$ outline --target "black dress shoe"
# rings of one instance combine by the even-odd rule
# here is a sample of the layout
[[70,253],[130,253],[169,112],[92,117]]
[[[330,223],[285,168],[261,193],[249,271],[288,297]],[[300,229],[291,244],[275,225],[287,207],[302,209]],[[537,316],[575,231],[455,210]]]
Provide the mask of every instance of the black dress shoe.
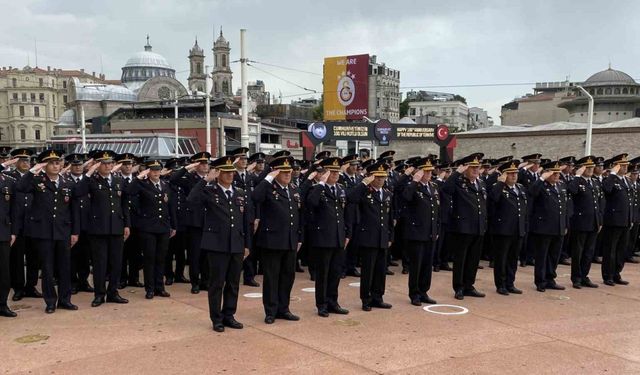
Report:
[[614,283],[620,285],[628,285],[629,283],[629,282],[622,279],[617,279],[619,280],[614,280]]
[[24,295],[24,297],[31,298],[43,298],[43,296],[37,289],[33,288],[25,290]]
[[178,276],[180,277],[175,277],[174,282],[177,283],[181,283],[185,284],[190,283],[190,280],[185,278],[184,276]]
[[160,290],[162,291],[157,291],[153,294],[156,296],[163,297],[168,298],[166,297],[170,297],[170,293],[165,290]]
[[507,287],[507,291],[511,294],[523,294],[523,291],[517,288],[512,286],[513,287]]
[[589,288],[598,288],[598,285],[594,283],[589,280],[585,280],[587,281],[582,281],[582,286]]
[[246,286],[257,287],[258,287],[261,285],[254,279],[253,278],[251,279],[244,280],[243,284]]
[[79,293],[79,288],[76,286],[72,286],[70,290],[70,293],[73,295],[77,295],[78,291]]
[[346,273],[341,273],[340,275],[340,279],[345,279],[346,277]]
[[103,304],[105,301],[104,297],[95,297],[91,304],[92,307],[97,307]]
[[243,329],[243,324],[235,320],[235,318],[231,317],[223,319],[223,320],[222,324],[227,327],[234,329]]
[[191,291],[192,294],[198,294],[200,293],[200,289],[199,286],[195,285],[197,286],[192,286]]
[[498,294],[508,296],[509,294],[508,290],[505,288],[497,288],[497,292]]
[[536,286],[536,290],[539,292],[544,292],[546,291],[545,287],[541,286]]
[[559,262],[559,264],[564,265],[570,266],[571,264],[569,260],[567,259],[561,259]]
[[391,309],[392,307],[392,305],[383,301],[373,301],[371,305],[373,307],[385,309]]
[[125,304],[129,303],[129,301],[118,294],[115,294],[111,296],[107,296],[107,300],[106,298],[107,303]]
[[402,270],[402,274],[408,274],[409,272],[409,268],[407,267],[403,267]]
[[472,289],[466,290],[463,292],[465,296],[467,296],[481,298],[485,297],[485,294],[481,292],[480,292],[474,288]]
[[521,267],[523,268],[527,266],[526,261],[521,261],[519,262],[520,266]]
[[148,299],[149,299],[149,300],[154,298],[154,293],[150,291],[148,291],[147,293],[146,291],[145,298]]
[[319,308],[317,314],[321,317],[329,317],[329,313],[327,309],[325,308]]
[[448,263],[444,263],[440,265],[440,269],[443,271],[453,271],[453,269]]
[[629,263],[636,264],[640,263],[640,260],[639,260],[635,258],[631,257],[627,259],[626,260],[625,262]]
[[582,287],[581,283],[579,282],[573,282],[572,285],[573,288],[576,289],[581,289]]
[[464,294],[462,289],[455,291],[454,298],[458,300],[463,300],[464,298]]
[[332,313],[343,315],[345,315],[349,314],[349,310],[346,309],[341,307],[340,305],[337,305],[333,306],[329,306],[328,309],[329,312]]
[[303,268],[297,263],[296,262],[296,266],[295,271],[298,273],[303,273],[305,272]]
[[427,295],[423,295],[421,296],[420,297],[420,302],[430,304],[437,304],[437,302],[433,299],[431,298]]
[[276,318],[285,320],[290,321],[299,321],[300,319],[299,317],[293,314],[289,311],[288,312],[276,314]]
[[169,286],[173,285],[174,281],[174,279],[172,278],[167,277],[165,281],[165,285]]
[[122,290],[123,289],[128,285],[126,284],[128,283],[124,282],[121,281],[118,286],[118,289]]
[[273,324],[275,322],[275,318],[273,316],[267,315],[264,320],[266,324]]
[[478,264],[477,269],[484,269],[484,266],[480,265],[479,266]]
[[412,298],[411,300],[411,304],[415,306],[421,306],[422,304],[420,300],[420,298],[419,298],[415,297],[417,298]]
[[19,301],[23,299],[24,297],[24,291],[20,290],[21,291],[15,291],[13,296],[12,297],[12,301]]
[[397,262],[393,261],[389,261],[388,264],[390,266],[398,266],[399,264]]
[[527,266],[535,266],[535,261],[533,260],[527,260],[526,263]]
[[367,304],[363,304],[362,306],[362,310],[368,312],[372,310],[372,309],[371,305]]
[[392,271],[388,269],[386,271],[386,275],[394,275],[396,274]]
[[221,323],[217,323],[213,325],[213,330],[216,332],[220,332],[218,333],[224,332],[225,328],[225,326]]
[[434,267],[433,265],[433,272],[440,272],[440,267],[439,265],[435,265]]
[[5,317],[14,318],[12,317],[17,317],[17,313],[16,313],[6,306],[0,308],[0,316]]
[[138,281],[134,281],[132,282],[128,282],[127,285],[133,287],[140,288],[145,287],[143,286],[145,285]]
[[346,272],[347,276],[357,277],[361,277],[361,273],[356,269],[353,269]]
[[57,308],[60,309],[69,310],[73,311],[78,310],[78,306],[75,305],[69,302],[59,302]]
[[94,288],[90,285],[87,283],[80,285],[78,289],[80,292],[93,293],[95,292]]
[[610,286],[614,286],[616,285],[614,281],[612,280],[604,280],[603,284],[604,283],[606,285]]
[[567,289],[563,286],[557,284],[554,284],[547,286],[547,289],[558,290],[563,290]]
[[56,309],[55,306],[47,306],[45,309],[45,313],[50,314],[54,313]]
[[601,264],[602,262],[602,257],[594,257],[593,261],[592,262],[596,264]]

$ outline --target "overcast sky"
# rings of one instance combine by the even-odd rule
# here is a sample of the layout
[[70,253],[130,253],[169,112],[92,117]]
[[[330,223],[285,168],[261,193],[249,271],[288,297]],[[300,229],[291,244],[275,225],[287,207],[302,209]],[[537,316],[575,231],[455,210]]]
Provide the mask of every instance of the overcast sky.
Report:
[[[365,53],[374,54],[388,66],[401,71],[401,88],[433,86],[562,81],[568,76],[574,81],[582,81],[609,65],[639,79],[640,45],[637,40],[640,29],[640,2],[634,1],[447,1],[345,1],[179,0],[0,0],[3,16],[0,22],[0,58],[2,66],[35,65],[34,39],[38,41],[38,66],[101,72],[100,66],[109,79],[119,79],[122,67],[130,55],[143,49],[146,33],[150,34],[153,51],[164,55],[177,72],[177,78],[185,83],[188,75],[188,52],[196,37],[207,53],[206,62],[211,63],[213,36],[222,25],[225,37],[231,42],[231,61],[240,58],[239,29],[247,28],[247,56],[253,60],[318,73],[310,74],[257,65],[262,69],[305,87],[322,91],[321,77],[323,57]],[[500,107],[514,98],[531,91],[531,85],[465,88],[431,88],[427,90],[457,93],[466,97],[469,105],[484,107],[498,124]],[[252,68],[248,68],[249,80],[262,79],[269,92],[287,97],[282,101],[288,102],[303,90]],[[240,85],[240,66],[233,63],[235,91]]]

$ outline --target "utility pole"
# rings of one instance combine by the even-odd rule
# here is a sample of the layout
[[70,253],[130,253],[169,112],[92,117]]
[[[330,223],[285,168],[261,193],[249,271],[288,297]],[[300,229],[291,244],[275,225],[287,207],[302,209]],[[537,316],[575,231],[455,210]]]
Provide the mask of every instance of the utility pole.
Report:
[[591,155],[592,131],[593,121],[594,101],[593,96],[586,90],[582,86],[578,85],[576,87],[582,91],[586,95],[588,99],[588,120],[586,137],[585,148],[585,156]]
[[179,135],[178,114],[178,97],[177,92],[174,91],[175,100],[174,105],[174,116],[175,138],[175,157],[178,158],[180,153],[179,152]]
[[206,139],[206,152],[211,153],[211,128],[210,107],[210,91],[209,78],[209,74],[208,70],[209,66],[205,66],[206,77],[205,82],[205,117]]
[[241,135],[241,147],[249,147],[248,113],[248,103],[247,82],[246,69],[247,61],[245,47],[245,37],[246,29],[241,29],[240,32],[241,54],[241,95],[242,116]]
[[85,154],[87,153],[86,136],[86,128],[85,115],[84,108],[81,103],[80,105],[81,119],[80,118],[81,124],[81,133],[82,149],[82,153]]

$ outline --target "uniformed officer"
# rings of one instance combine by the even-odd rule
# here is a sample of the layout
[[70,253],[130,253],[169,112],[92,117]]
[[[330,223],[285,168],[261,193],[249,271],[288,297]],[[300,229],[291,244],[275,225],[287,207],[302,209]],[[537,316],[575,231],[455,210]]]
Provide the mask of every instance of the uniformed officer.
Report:
[[[118,292],[122,263],[124,241],[130,234],[129,202],[126,191],[123,191],[123,184],[121,178],[113,175],[115,152],[106,150],[94,156],[95,164],[89,168],[84,179],[80,180],[75,186],[74,195],[77,210],[82,210],[79,200],[86,199],[86,210],[89,221],[84,227],[89,237],[91,246],[91,257],[94,267],[93,276],[95,295],[92,306],[97,307],[106,302],[124,304],[129,301],[121,297]],[[109,284],[107,289],[106,280],[108,275]],[[121,167],[117,165],[116,171]]]
[[[533,201],[529,192],[530,185],[538,179],[540,175],[540,166],[542,162],[542,155],[539,153],[535,153],[529,155],[523,156],[521,165],[519,166],[518,181],[521,185],[523,185],[528,195],[528,212],[531,213],[531,205]],[[521,267],[525,267],[529,265],[534,265],[534,257],[535,249],[527,232],[524,239],[519,258]]]
[[160,179],[162,164],[159,160],[150,160],[145,163],[146,169],[138,174],[137,178],[130,184],[128,193],[131,201],[131,209],[136,211],[138,219],[136,224],[138,233],[139,244],[142,248],[144,260],[144,271],[145,299],[152,299],[156,296],[165,297],[171,297],[164,287],[164,264],[169,243],[169,239],[175,235],[176,221],[175,198],[171,189],[168,184]]
[[252,195],[253,201],[258,207],[255,211],[259,213],[259,223],[255,239],[256,243],[260,248],[264,274],[263,283],[263,301],[265,312],[265,323],[273,324],[276,318],[294,321],[298,321],[299,317],[291,313],[289,307],[291,291],[295,277],[296,251],[300,249],[303,240],[301,207],[302,201],[299,191],[290,184],[293,159],[290,155],[274,159],[270,164],[272,171],[256,187]]
[[629,161],[628,173],[627,180],[630,184],[633,195],[633,216],[632,225],[629,232],[629,238],[627,246],[627,250],[625,256],[625,262],[630,263],[640,263],[640,261],[634,258],[635,251],[638,240],[638,236],[640,225],[640,183],[638,179],[640,171],[639,166],[640,156]]
[[247,153],[249,152],[249,148],[244,147],[240,147],[230,152],[228,155],[234,157],[235,162],[236,160],[235,166],[237,170],[234,176],[234,186],[241,189],[246,190],[249,182],[249,173],[247,170],[248,160]]
[[597,235],[603,224],[602,218],[603,208],[601,204],[601,192],[599,184],[595,184],[592,179],[595,162],[595,156],[586,156],[575,162],[579,167],[574,178],[570,179],[566,187],[572,197],[573,207],[573,214],[570,219],[570,228],[571,278],[574,288],[579,289],[583,286],[591,288],[599,287],[588,278],[594,253]]
[[233,164],[234,156],[225,156],[215,160],[211,164],[212,168],[203,181],[198,182],[191,191],[188,199],[197,201],[208,207],[205,217],[201,247],[206,254],[210,270],[208,291],[209,311],[215,332],[224,332],[225,326],[235,329],[242,329],[243,325],[234,318],[237,306],[240,277],[243,258],[248,255],[251,238],[250,225],[253,218],[251,202],[244,190],[233,186],[233,182],[236,169]]
[[[185,167],[187,160],[186,158],[170,158],[165,164],[165,170],[170,171],[168,175],[162,176],[169,184],[176,198],[176,216],[177,220],[176,235],[171,238],[169,244],[169,249],[167,253],[167,258],[165,262],[165,285],[171,285],[174,283],[189,283],[184,274],[186,263],[187,242],[186,224],[188,220],[187,203],[187,196],[182,186],[171,182],[170,173]],[[174,266],[174,258],[175,260],[175,269]]]
[[[25,194],[33,194],[33,204],[27,214],[28,218],[26,223],[25,231],[28,236],[32,238],[42,263],[42,284],[43,294],[46,305],[45,312],[49,314],[55,312],[57,303],[57,308],[69,310],[78,310],[77,306],[71,303],[70,268],[70,248],[76,244],[80,230],[80,220],[76,211],[72,209],[72,193],[74,185],[69,181],[64,180],[60,175],[62,164],[61,152],[49,149],[39,154],[37,159],[38,163],[24,175],[16,185],[16,189]],[[54,281],[54,274],[57,278],[58,292],[56,293]]]
[[[7,301],[11,286],[10,265],[10,248],[16,240],[15,229],[13,224],[15,219],[15,205],[22,203],[15,200],[15,179],[4,174],[0,174],[0,216],[6,219],[0,221],[0,316],[7,317],[15,317],[18,315],[8,307]],[[17,159],[6,160],[6,157],[0,168],[0,171],[15,163]],[[8,152],[5,147],[3,152]]]
[[3,146],[1,147],[0,148],[0,163],[4,163],[10,160],[11,159],[10,155],[11,157],[10,153],[12,149],[11,147]]
[[[357,153],[343,157],[341,161],[342,167],[342,172],[339,179],[339,183],[344,187],[345,191],[349,191],[360,183],[362,179],[362,176],[358,174],[358,168],[360,164]],[[358,256],[357,247],[354,241],[350,241],[346,246],[345,263],[343,270],[343,275],[346,276],[360,277],[361,275],[357,268],[358,260]],[[348,216],[356,213],[352,206],[350,204],[345,212],[346,220],[351,222],[356,220],[349,219]]]
[[434,252],[434,272],[445,271],[450,271],[454,270],[450,267],[449,263],[452,251],[450,250],[451,236],[449,233],[449,219],[452,209],[452,202],[450,197],[446,192],[442,190],[442,187],[445,182],[450,176],[453,165],[453,163],[444,163],[437,166],[438,168],[438,173],[434,181],[434,182],[438,187],[440,195],[440,232],[437,239]]
[[310,256],[313,260],[316,272],[315,279],[315,293],[318,315],[322,317],[328,317],[329,313],[348,314],[349,311],[341,307],[338,302],[338,289],[344,263],[345,247],[349,242],[347,238],[351,237],[345,221],[346,193],[344,187],[338,183],[341,167],[341,157],[330,157],[321,161],[320,165],[324,171],[320,178],[319,183],[311,188],[306,199],[306,208],[312,212],[310,216],[311,221],[306,224],[309,237],[305,239],[308,243]]
[[527,194],[523,185],[517,183],[519,159],[503,162],[498,168],[499,176],[496,183],[489,188],[489,203],[493,208],[489,223],[489,233],[491,233],[493,242],[494,280],[497,292],[502,295],[517,294],[522,294],[521,290],[514,286],[518,257],[527,228],[528,223],[527,204]]
[[[248,161],[249,165],[248,170],[250,170],[246,178],[247,180],[245,184],[246,188],[246,194],[250,195],[261,178],[263,178],[262,174],[265,169],[265,161],[266,155],[260,151],[256,153],[252,154]],[[255,275],[257,274],[258,262],[258,250],[251,248],[248,256],[243,261],[243,284],[248,286],[259,287],[260,285],[255,279]],[[252,227],[250,232],[253,233],[254,224],[250,223]],[[290,153],[287,151],[281,151],[275,154],[280,154],[283,152]],[[254,212],[253,216],[256,216]]]
[[[198,294],[201,289],[207,290],[207,271],[208,265],[205,256],[201,251],[202,235],[202,230],[204,223],[204,218],[207,208],[196,201],[192,200],[187,203],[185,216],[187,220],[186,227],[188,246],[189,272],[189,278],[192,286],[191,291],[192,294]],[[210,169],[209,162],[211,155],[207,152],[200,152],[191,156],[189,165],[172,173],[169,180],[171,184],[181,187],[184,193],[188,196],[192,188],[207,175]]]
[[403,232],[406,240],[407,254],[409,258],[409,275],[408,279],[409,297],[413,305],[419,306],[423,303],[435,304],[437,302],[427,295],[431,285],[433,252],[439,232],[440,208],[440,198],[437,185],[432,180],[432,173],[434,169],[431,157],[417,159],[412,166],[417,170],[413,175],[411,180],[402,190],[402,198],[406,203],[406,217],[404,221],[405,228]]
[[357,221],[347,223],[351,228],[353,239],[358,247],[362,260],[360,290],[360,296],[362,303],[362,310],[371,311],[372,307],[390,309],[392,305],[383,301],[385,291],[387,256],[387,251],[393,240],[393,233],[392,192],[383,188],[389,175],[389,165],[383,161],[379,161],[367,166],[368,176],[363,179],[361,183],[347,193],[349,203],[355,205],[358,213],[352,219]]
[[632,225],[633,217],[633,197],[630,184],[624,177],[627,172],[628,165],[627,154],[623,153],[614,157],[609,161],[613,166],[608,177],[604,179],[602,186],[606,201],[603,219],[603,251],[602,274],[604,284],[609,286],[620,285],[628,285],[628,281],[621,279],[621,273],[624,267],[624,263],[629,230]]
[[[16,240],[11,248],[10,256],[11,268],[11,284],[14,291],[12,301],[19,301],[26,297],[33,298],[42,298],[42,295],[36,288],[38,280],[39,265],[40,261],[37,250],[30,239],[25,232],[25,227],[28,218],[26,213],[29,211],[33,200],[32,194],[25,194],[17,190],[15,193],[16,209],[14,222],[16,229]],[[31,167],[30,161],[33,151],[22,148],[11,150],[11,159],[18,159],[14,164],[15,168],[11,170],[6,170],[2,172],[18,181],[25,175],[26,175]],[[25,257],[26,259],[26,279],[25,276]]]
[[484,293],[479,292],[474,286],[482,248],[483,238],[487,228],[487,207],[486,203],[487,193],[485,185],[479,178],[480,161],[483,157],[483,153],[474,153],[460,160],[460,166],[451,175],[443,185],[442,190],[451,196],[452,208],[450,217],[451,247],[454,259],[453,272],[453,288],[455,292],[455,298],[461,300],[464,296],[479,297],[485,297]]
[[529,191],[532,200],[530,216],[530,237],[535,250],[535,284],[538,291],[544,293],[546,289],[565,290],[564,286],[558,285],[555,280],[557,276],[556,271],[559,260],[563,239],[567,232],[569,218],[567,210],[567,193],[566,186],[560,180],[560,165],[558,161],[553,161],[542,165],[543,171],[539,179],[531,184]]
[[[72,295],[80,291],[90,293],[94,293],[94,289],[88,282],[88,278],[90,274],[91,256],[91,251],[87,231],[87,226],[90,220],[88,213],[88,196],[79,196],[76,201],[76,207],[80,210],[81,230],[78,242],[71,253],[71,262],[70,266],[71,272]],[[65,156],[65,160],[68,164],[68,173],[63,176],[77,186],[82,179],[83,181],[86,154],[73,153]]]

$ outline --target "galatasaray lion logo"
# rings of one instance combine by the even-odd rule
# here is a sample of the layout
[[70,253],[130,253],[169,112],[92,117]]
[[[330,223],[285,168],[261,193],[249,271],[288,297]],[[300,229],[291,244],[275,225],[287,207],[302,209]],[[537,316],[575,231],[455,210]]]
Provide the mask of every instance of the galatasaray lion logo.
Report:
[[346,75],[338,76],[338,83],[337,87],[338,99],[342,105],[346,107],[352,103],[355,97],[356,91],[354,81],[356,75],[347,70]]

